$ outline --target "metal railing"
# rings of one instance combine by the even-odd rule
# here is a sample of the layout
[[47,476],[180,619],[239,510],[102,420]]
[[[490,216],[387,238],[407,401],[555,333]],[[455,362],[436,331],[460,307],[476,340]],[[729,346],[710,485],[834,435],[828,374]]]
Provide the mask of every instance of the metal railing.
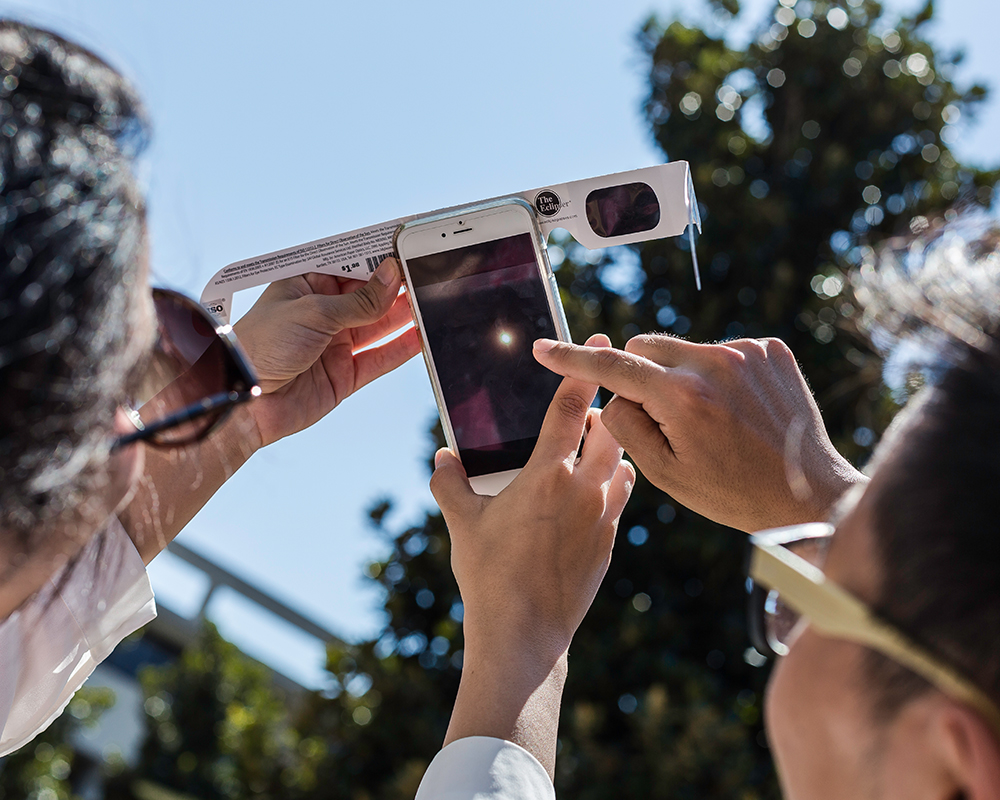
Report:
[[[219,588],[228,588],[284,621],[327,645],[344,645],[343,640],[325,627],[202,555],[175,540],[168,545],[169,552],[204,574],[209,582],[198,611],[193,617],[184,617],[160,603],[157,618],[148,627],[152,634],[171,646],[182,649],[193,640],[201,628],[214,594]],[[274,673],[276,682],[284,688],[301,691],[303,687],[271,665],[266,665]]]

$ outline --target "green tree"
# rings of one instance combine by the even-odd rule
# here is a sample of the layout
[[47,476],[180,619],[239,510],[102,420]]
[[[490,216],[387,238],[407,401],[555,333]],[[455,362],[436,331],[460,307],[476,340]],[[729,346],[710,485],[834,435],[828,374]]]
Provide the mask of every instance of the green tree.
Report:
[[[961,165],[949,149],[957,119],[969,119],[986,95],[983,87],[959,88],[950,76],[959,57],[936,54],[922,33],[933,7],[893,23],[873,0],[781,0],[748,46],[739,49],[702,29],[650,19],[638,38],[650,68],[645,110],[653,135],[669,159],[690,161],[705,223],[697,248],[705,273],[705,291],[694,291],[687,243],[679,238],[591,255],[566,238],[553,240],[566,252],[557,276],[576,340],[603,330],[619,345],[640,331],[665,330],[699,340],[771,335],[788,341],[816,392],[836,445],[860,464],[896,409],[879,386],[880,364],[853,329],[854,308],[846,291],[848,273],[871,262],[877,244],[893,234],[917,231],[956,202],[990,204],[998,174]],[[565,797],[776,797],[777,790],[761,719],[761,698],[767,671],[744,637],[743,536],[691,514],[641,480],[624,515],[609,574],[574,642],[564,704],[556,785]],[[450,571],[447,532],[439,514],[398,532],[385,524],[386,502],[371,511],[375,527],[394,544],[391,557],[370,567],[370,577],[384,587],[389,620],[379,640],[330,652],[329,667],[341,689],[330,696],[311,695],[293,721],[302,739],[324,743],[313,782],[300,784],[310,798],[409,798],[443,738],[461,669],[461,603]],[[199,796],[249,796],[258,789],[247,776],[278,756],[254,735],[224,746],[235,793]],[[215,711],[211,724],[199,722],[203,741],[185,743],[200,763],[217,763],[223,750]],[[157,737],[148,747],[146,765],[153,765],[181,750]],[[721,31],[739,10],[736,0],[715,3],[714,26]],[[214,709],[219,674],[210,674],[204,703]],[[273,708],[269,698],[258,713],[269,720]],[[266,786],[276,787],[270,765]]]
[[[298,700],[275,686],[270,670],[241,653],[234,645],[222,639],[213,625],[207,623],[201,634],[173,666],[146,668],[140,676],[145,696],[147,735],[138,767],[110,777],[107,793],[108,800],[147,800],[154,797],[179,797],[215,800],[257,797],[291,798],[310,797],[316,788],[316,770],[328,746],[295,718]],[[156,793],[166,787],[174,794]]]
[[[21,749],[0,760],[0,800],[70,800],[76,796],[75,789],[92,766],[79,756],[72,744],[79,734],[97,723],[101,714],[115,703],[114,693],[109,689],[84,688],[76,694],[64,713],[46,730]],[[116,761],[102,766],[113,769],[118,765]]]

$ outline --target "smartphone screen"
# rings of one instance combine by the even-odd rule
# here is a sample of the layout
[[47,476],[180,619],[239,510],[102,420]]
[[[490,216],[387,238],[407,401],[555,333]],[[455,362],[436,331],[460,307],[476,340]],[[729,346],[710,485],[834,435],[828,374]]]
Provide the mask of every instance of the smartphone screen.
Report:
[[534,449],[543,419],[561,378],[539,364],[532,355],[532,344],[536,338],[557,338],[531,236],[524,233],[407,260],[411,287],[419,305],[424,330],[453,427],[461,459],[470,478],[523,467]]

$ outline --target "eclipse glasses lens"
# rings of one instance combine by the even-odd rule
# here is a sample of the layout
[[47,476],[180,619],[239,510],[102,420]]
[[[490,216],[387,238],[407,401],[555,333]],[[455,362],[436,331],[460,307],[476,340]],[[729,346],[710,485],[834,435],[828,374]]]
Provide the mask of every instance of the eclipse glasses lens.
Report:
[[617,237],[652,230],[659,224],[661,215],[659,202],[653,189],[645,183],[638,182],[594,190],[589,193],[585,202],[587,220],[595,234],[603,238]]

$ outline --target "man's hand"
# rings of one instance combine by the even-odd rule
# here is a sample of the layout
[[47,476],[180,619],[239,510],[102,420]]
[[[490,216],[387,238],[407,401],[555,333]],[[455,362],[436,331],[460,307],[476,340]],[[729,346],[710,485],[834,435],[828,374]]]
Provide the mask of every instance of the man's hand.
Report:
[[400,272],[395,259],[386,259],[368,282],[315,273],[290,278],[271,284],[247,314],[233,326],[260,378],[263,395],[247,407],[257,424],[261,447],[312,425],[351,394],[369,382],[399,366],[419,351],[419,342],[414,329],[374,348],[358,352],[412,322],[406,298],[399,294]]
[[[636,478],[632,465],[621,460],[622,451],[601,421],[601,412],[590,408],[597,386],[568,378],[562,382],[549,408],[538,442],[528,463],[514,481],[495,498],[474,494],[461,462],[448,450],[438,451],[431,489],[443,512],[452,541],[452,566],[463,598],[465,646],[462,679],[446,742],[478,734],[513,740],[533,753],[552,774],[559,707],[569,644],[592,601],[609,564],[618,521]],[[606,336],[592,337],[589,343],[609,347]],[[589,431],[577,464],[579,443],[588,424]]]
[[823,519],[839,496],[854,484],[866,480],[832,447],[818,408],[790,350],[779,339],[739,340],[720,345],[697,344],[666,335],[642,335],[629,340],[624,351],[539,340],[535,345],[536,360],[561,375],[600,384],[616,394],[601,414],[606,426],[651,482],[690,509],[721,523],[746,531]]

